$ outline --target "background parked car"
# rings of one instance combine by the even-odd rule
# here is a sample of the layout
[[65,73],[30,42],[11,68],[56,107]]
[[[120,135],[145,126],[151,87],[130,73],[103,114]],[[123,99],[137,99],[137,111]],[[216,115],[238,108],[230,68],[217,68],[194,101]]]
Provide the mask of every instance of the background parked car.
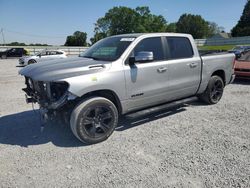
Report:
[[29,55],[29,51],[27,49],[21,48],[13,48],[0,52],[0,57],[3,59],[5,59],[9,57],[22,57],[24,55]]
[[236,61],[235,66],[235,73],[236,77],[241,78],[249,78],[250,80],[250,51],[249,51]]
[[65,52],[61,50],[44,50],[40,52],[39,52],[36,54],[32,56],[23,57],[19,59],[19,64],[23,66],[24,66],[35,63],[47,60],[51,60],[55,59],[66,58],[67,56]]
[[236,56],[236,58],[239,58],[247,52],[250,51],[250,46],[237,46],[235,47],[231,50],[227,51],[230,53],[234,53]]

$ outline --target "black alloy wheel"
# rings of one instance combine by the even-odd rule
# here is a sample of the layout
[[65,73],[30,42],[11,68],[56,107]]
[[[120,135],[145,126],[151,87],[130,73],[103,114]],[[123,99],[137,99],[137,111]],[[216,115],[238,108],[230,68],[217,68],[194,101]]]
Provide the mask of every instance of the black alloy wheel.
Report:
[[118,111],[116,107],[113,102],[112,102],[106,98],[102,97],[92,97],[87,99],[86,99],[78,104],[72,112],[71,114],[70,121],[71,129],[74,135],[82,142],[92,144],[96,143],[101,142],[107,139],[113,132],[118,123]]

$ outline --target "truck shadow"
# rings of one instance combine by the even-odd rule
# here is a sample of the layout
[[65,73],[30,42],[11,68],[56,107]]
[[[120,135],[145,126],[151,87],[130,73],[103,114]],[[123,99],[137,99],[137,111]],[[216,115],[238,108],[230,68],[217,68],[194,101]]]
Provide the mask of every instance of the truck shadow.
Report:
[[[69,126],[61,123],[50,122],[46,124],[42,133],[41,130],[41,124],[40,117],[37,111],[31,111],[33,110],[4,116],[0,118],[0,144],[17,145],[23,147],[27,147],[32,145],[36,145],[45,144],[50,142],[57,146],[62,147],[73,147],[88,146],[82,143],[75,137],[71,131]],[[155,107],[137,112],[129,114],[121,118],[117,127],[115,131],[123,131],[143,124],[152,121],[165,117],[180,113],[186,110],[185,107],[188,105],[200,105],[196,100],[192,100],[183,104],[178,103],[169,105],[167,104]]]
[[51,122],[46,124],[43,131],[41,133],[41,122],[40,117],[38,111],[34,111],[26,111],[1,117],[0,120],[0,144],[18,145],[23,147],[27,147],[31,145],[38,145],[47,143],[51,142],[55,145],[63,147],[71,147],[84,146],[81,142],[77,140],[71,132],[69,127],[63,124],[53,123]]
[[158,109],[151,110],[153,109],[150,109],[152,108],[141,111],[130,114],[127,115],[120,118],[119,123],[116,129],[116,131],[123,131],[149,122],[154,121],[158,119],[170,116],[185,111],[185,104],[182,105],[180,105],[172,107],[165,108],[159,107],[154,107]]

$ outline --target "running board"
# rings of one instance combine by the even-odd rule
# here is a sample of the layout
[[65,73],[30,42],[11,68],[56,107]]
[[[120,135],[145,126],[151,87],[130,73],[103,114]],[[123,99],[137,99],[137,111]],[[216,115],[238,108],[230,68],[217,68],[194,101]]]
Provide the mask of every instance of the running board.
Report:
[[189,105],[189,103],[197,101],[197,97],[190,97],[192,98],[187,98],[175,101],[168,103],[163,104],[156,106],[151,107],[138,111],[126,114],[125,117],[129,119],[131,118],[132,119],[137,118],[142,116],[146,116],[151,114],[154,113],[161,111],[165,111],[169,109],[169,110],[173,108],[179,108],[184,107]]

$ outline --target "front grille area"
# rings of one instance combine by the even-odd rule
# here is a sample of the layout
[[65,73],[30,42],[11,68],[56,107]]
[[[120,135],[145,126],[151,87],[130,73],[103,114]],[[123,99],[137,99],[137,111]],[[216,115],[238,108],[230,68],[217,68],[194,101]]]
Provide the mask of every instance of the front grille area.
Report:
[[250,69],[240,69],[236,68],[235,71],[244,72],[250,72]]
[[39,103],[40,103],[44,102],[48,100],[48,98],[46,90],[46,84],[44,82],[38,81],[34,81],[31,79],[27,77],[25,77],[25,82],[27,86],[24,91],[28,94],[27,95],[33,98]]
[[25,82],[27,86],[27,88],[24,88],[23,91],[25,91],[27,95],[34,99],[33,101],[37,102],[42,106],[46,106],[51,104],[55,102],[60,100],[66,93],[69,86],[68,83],[64,82],[49,82],[35,81],[27,77],[25,77]]

